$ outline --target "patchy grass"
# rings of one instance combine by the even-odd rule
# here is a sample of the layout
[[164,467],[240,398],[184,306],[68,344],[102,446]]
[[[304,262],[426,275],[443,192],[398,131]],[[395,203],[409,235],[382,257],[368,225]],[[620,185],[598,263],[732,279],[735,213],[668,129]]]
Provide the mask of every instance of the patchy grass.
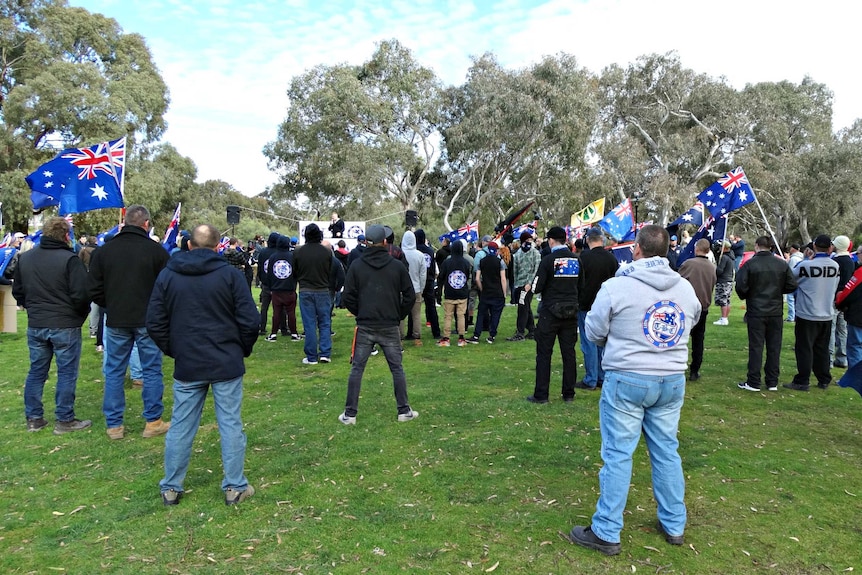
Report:
[[[437,349],[426,329],[424,347],[406,346],[404,356],[411,403],[422,415],[414,423],[398,424],[390,377],[382,355],[369,359],[356,426],[345,427],[336,420],[345,400],[352,319],[338,311],[332,365],[302,366],[302,343],[259,341],[247,367],[243,413],[248,440],[246,471],[258,494],[235,508],[223,505],[219,439],[210,401],[197,437],[182,504],[163,508],[156,484],[162,476],[163,439],[142,439],[141,397],[128,389],[127,438],[114,443],[105,436],[101,405],[100,357],[86,339],[76,405],[78,416],[95,420],[92,430],[63,436],[25,432],[22,385],[27,371],[26,318],[19,312],[19,334],[0,334],[3,368],[0,378],[0,549],[2,573],[397,573],[401,572],[558,574],[569,573],[838,573],[862,568],[859,517],[862,486],[860,419],[862,401],[854,391],[833,387],[809,392],[747,393],[734,386],[745,377],[746,338],[741,309],[735,303],[730,326],[707,328],[707,359],[699,382],[689,383],[680,434],[689,512],[685,547],[669,547],[656,532],[648,458],[642,446],[636,454],[621,555],[611,558],[570,544],[563,537],[574,523],[588,523],[597,498],[599,469],[598,392],[579,392],[572,405],[558,401],[560,358],[555,355],[551,404],[536,406],[522,400],[533,391],[534,349],[531,342],[505,343],[514,325],[514,308],[506,308],[497,344]],[[782,382],[794,374],[792,325],[787,327],[782,354]],[[47,415],[53,414],[53,374],[45,393]]]

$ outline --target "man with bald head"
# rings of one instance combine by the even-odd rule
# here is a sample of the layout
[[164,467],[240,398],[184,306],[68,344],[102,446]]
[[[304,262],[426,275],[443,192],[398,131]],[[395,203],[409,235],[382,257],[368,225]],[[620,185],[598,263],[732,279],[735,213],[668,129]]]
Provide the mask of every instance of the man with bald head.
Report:
[[212,390],[221,443],[224,478],[221,485],[227,506],[239,503],[255,493],[244,474],[244,459],[246,440],[240,414],[243,390],[244,358],[250,355],[259,332],[259,317],[243,273],[229,264],[217,251],[220,234],[213,226],[205,224],[193,228],[189,243],[190,251],[176,254],[161,273],[154,286],[147,316],[147,329],[153,340],[164,353],[175,359],[173,394],[174,398],[172,425],[166,436],[164,464],[165,476],[159,484],[164,505],[177,505],[184,491],[183,483],[187,472],[194,438],[199,426],[208,390]]

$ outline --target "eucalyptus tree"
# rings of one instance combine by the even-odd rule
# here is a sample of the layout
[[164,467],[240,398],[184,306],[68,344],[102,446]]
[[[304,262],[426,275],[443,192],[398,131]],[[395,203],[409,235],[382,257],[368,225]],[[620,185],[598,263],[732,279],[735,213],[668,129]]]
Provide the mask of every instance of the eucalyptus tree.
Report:
[[691,206],[704,181],[722,174],[732,163],[734,155],[747,146],[747,126],[738,108],[739,99],[736,91],[724,82],[683,67],[677,55],[672,53],[645,55],[626,68],[614,64],[603,70],[600,81],[603,98],[600,122],[592,148],[596,178],[606,186],[605,193],[617,199],[632,197],[640,199],[645,213],[640,219],[654,218],[662,224]]
[[436,200],[442,211],[445,226],[450,230],[462,221],[473,221],[482,213],[498,219],[514,206],[532,200],[570,215],[572,207],[565,202],[573,195],[575,178],[583,170],[585,150],[596,119],[597,108],[594,77],[578,65],[574,57],[565,54],[545,58],[534,66],[520,70],[505,70],[490,53],[473,61],[464,85],[447,90],[443,133],[444,150],[437,170],[445,184],[440,185]]
[[351,202],[368,211],[381,200],[395,199],[402,210],[414,208],[421,187],[438,153],[436,143],[441,101],[439,81],[432,70],[420,65],[409,50],[394,39],[380,43],[369,61],[357,66],[349,65],[317,66],[294,78],[288,90],[289,104],[286,117],[279,127],[277,137],[263,149],[271,166],[279,175],[280,182],[269,191],[270,200],[277,202],[282,198],[324,211]]
[[12,220],[17,230],[25,228],[32,209],[24,176],[54,155],[59,149],[127,136],[147,142],[157,141],[165,131],[164,114],[169,103],[168,90],[155,65],[145,41],[139,34],[125,34],[115,20],[83,9],[70,7],[62,0],[3,0],[0,4],[0,148],[0,199],[7,222]]

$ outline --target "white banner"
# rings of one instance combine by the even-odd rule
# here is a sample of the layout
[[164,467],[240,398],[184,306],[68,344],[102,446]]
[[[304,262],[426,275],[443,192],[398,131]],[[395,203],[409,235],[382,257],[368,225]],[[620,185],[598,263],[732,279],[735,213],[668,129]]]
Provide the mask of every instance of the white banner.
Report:
[[[345,241],[347,250],[351,250],[355,248],[357,244],[357,237],[361,234],[365,234],[366,225],[366,221],[349,221],[345,220],[344,234],[342,239]],[[316,224],[321,230],[323,234],[323,238],[327,240],[331,243],[333,248],[337,248],[338,239],[332,237],[329,227],[332,223],[328,220],[324,221],[300,221],[299,226],[298,245],[303,245],[305,241],[304,233],[307,226],[312,223]]]

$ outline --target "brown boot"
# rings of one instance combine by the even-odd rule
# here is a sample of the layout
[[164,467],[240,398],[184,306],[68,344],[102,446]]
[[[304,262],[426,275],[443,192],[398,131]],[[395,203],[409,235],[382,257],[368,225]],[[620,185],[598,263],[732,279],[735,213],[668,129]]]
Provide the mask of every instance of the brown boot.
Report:
[[120,425],[120,426],[113,428],[107,428],[107,434],[110,439],[114,440],[118,440],[123,439],[124,435],[124,426]]
[[165,434],[170,427],[170,422],[165,422],[160,418],[151,422],[147,422],[143,434],[143,438],[150,438]]
[[139,388],[143,387],[143,380],[137,379],[132,379],[132,386],[135,388]]

